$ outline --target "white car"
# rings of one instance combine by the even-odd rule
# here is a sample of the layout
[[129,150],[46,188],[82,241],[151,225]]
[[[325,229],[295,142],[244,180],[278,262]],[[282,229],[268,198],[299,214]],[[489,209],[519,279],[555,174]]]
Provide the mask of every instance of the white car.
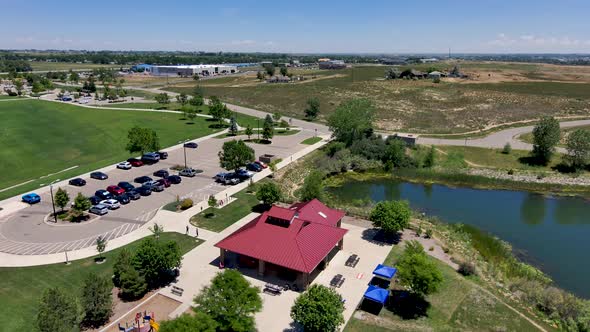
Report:
[[104,205],[109,208],[107,209],[113,210],[117,209],[120,207],[120,203],[117,200],[113,199],[108,199],[100,202],[100,204]]
[[118,163],[116,167],[119,169],[123,169],[128,170],[132,168],[132,164],[126,161],[124,162],[122,162]]

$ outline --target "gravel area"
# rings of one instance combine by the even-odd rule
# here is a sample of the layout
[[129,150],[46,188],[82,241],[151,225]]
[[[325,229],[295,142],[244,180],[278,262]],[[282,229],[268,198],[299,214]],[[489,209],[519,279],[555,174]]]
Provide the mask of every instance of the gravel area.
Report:
[[468,174],[488,177],[498,179],[534,183],[542,183],[566,185],[590,186],[590,178],[582,176],[577,177],[559,174],[555,174],[539,176],[538,174],[524,173],[520,173],[516,171],[511,175],[504,171],[488,169],[473,168],[467,171]]

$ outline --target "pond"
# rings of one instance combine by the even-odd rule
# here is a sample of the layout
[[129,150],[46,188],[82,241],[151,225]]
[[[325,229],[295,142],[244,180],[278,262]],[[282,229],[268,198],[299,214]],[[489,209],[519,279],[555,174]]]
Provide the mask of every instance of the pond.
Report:
[[590,287],[587,280],[590,275],[590,203],[582,198],[545,196],[527,192],[503,190],[483,190],[467,188],[453,188],[442,185],[429,185],[409,183],[387,178],[383,179],[362,181],[348,180],[341,186],[327,189],[337,201],[350,202],[369,199],[375,201],[404,199],[409,201],[413,209],[421,211],[449,223],[461,223],[475,226],[496,236],[510,243],[518,256],[547,273],[559,286],[585,298],[590,298]]

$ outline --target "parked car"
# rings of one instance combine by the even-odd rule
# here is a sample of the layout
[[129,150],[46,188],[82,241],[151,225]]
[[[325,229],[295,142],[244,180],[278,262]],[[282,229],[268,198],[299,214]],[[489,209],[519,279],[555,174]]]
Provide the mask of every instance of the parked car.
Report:
[[170,187],[171,183],[167,178],[162,178],[156,181],[156,182],[160,184],[164,185],[165,189],[166,188]]
[[120,206],[119,202],[115,199],[110,198],[112,199],[107,199],[100,202],[100,204],[107,206],[110,210],[118,209]]
[[256,163],[250,163],[246,165],[246,169],[250,171],[257,172],[259,172],[263,170],[263,168],[259,165]]
[[182,145],[186,148],[190,148],[195,149],[198,147],[198,144],[194,142],[187,142]]
[[128,192],[134,189],[135,189],[135,185],[134,187],[131,183],[124,181],[122,181],[117,184],[119,187],[125,190],[125,192]]
[[141,198],[141,196],[139,192],[135,189],[133,189],[128,191],[127,190],[126,195],[132,200],[137,200]]
[[92,206],[89,210],[89,212],[95,214],[100,215],[104,215],[108,213],[108,208],[106,205],[100,204],[99,204]]
[[69,184],[74,186],[78,186],[80,187],[86,185],[86,181],[84,179],[80,178],[76,178],[69,180]]
[[128,204],[130,202],[130,198],[127,193],[123,193],[123,194],[116,196],[115,199],[121,204]]
[[92,205],[96,205],[99,204],[102,199],[97,196],[92,196],[88,198]]
[[251,178],[254,174],[254,173],[249,171],[245,169],[239,169],[235,174],[241,179],[247,179]]
[[265,163],[261,161],[255,161],[254,163],[258,164],[260,166],[264,169],[268,168],[268,165]]
[[121,169],[128,170],[132,168],[132,166],[130,162],[124,161],[126,162],[122,162],[118,163],[116,167],[119,169]]
[[142,196],[147,196],[151,195],[151,188],[145,186],[141,186],[139,187],[138,187],[134,190],[136,191]]
[[182,176],[189,177],[193,177],[197,174],[196,170],[195,170],[191,168],[187,168],[183,169],[178,173]]
[[108,179],[108,175],[102,172],[92,172],[90,175],[91,178],[99,180],[104,180]]
[[41,197],[38,194],[34,193],[30,193],[22,196],[22,201],[29,204],[33,204],[38,203],[41,201]]
[[145,186],[150,188],[152,192],[160,192],[164,190],[165,188],[165,186],[163,184],[159,183],[156,181],[151,181],[143,184]]
[[140,160],[136,158],[130,158],[126,161],[128,162],[134,167],[138,167],[143,166],[143,162]]
[[160,159],[160,158],[159,154],[152,152],[150,153],[146,153],[141,157],[141,161],[145,164],[152,164],[157,163]]
[[168,153],[166,152],[158,151],[157,153],[160,157],[161,160],[167,159],[168,157]]
[[176,175],[172,175],[168,177],[167,180],[171,182],[170,183],[174,184],[178,184],[182,182],[182,178],[180,176]]
[[134,181],[136,183],[144,184],[144,183],[152,181],[152,178],[151,178],[147,176],[142,176],[135,178]]
[[125,193],[125,190],[122,188],[115,185],[110,185],[112,186],[108,186],[106,189],[108,192],[115,196],[121,195]]
[[223,184],[228,185],[233,185],[237,184],[241,182],[239,178],[237,177],[232,173],[218,173],[215,178],[216,181]]
[[112,194],[107,191],[108,190],[104,190],[100,189],[102,190],[98,190],[95,192],[95,196],[96,196],[102,200],[112,199],[113,198]]
[[162,178],[167,178],[169,176],[169,172],[168,171],[164,169],[161,169],[153,173],[154,176]]

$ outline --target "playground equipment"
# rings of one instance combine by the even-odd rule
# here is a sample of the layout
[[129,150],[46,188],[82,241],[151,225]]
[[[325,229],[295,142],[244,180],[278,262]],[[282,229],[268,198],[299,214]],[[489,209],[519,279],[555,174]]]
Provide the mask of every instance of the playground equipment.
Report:
[[147,314],[147,311],[142,312],[144,313],[140,312],[136,313],[135,320],[134,324],[130,328],[127,322],[125,328],[119,323],[118,325],[119,331],[126,332],[159,332],[159,323],[156,322],[154,313],[152,311],[150,315]]

